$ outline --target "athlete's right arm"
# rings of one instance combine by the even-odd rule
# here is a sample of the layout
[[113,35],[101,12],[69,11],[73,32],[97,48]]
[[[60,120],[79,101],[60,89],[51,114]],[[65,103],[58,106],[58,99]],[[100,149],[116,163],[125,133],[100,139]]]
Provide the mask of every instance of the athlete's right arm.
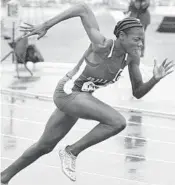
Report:
[[97,44],[103,44],[105,37],[101,34],[99,30],[99,26],[96,19],[94,14],[90,8],[84,3],[80,3],[66,10],[57,16],[50,20],[45,23],[45,24],[47,28],[50,28],[54,25],[65,20],[75,17],[80,17],[85,30],[88,36],[92,43]]
[[50,28],[51,27],[56,24],[67,19],[74,17],[80,17],[85,30],[89,37],[92,43],[97,44],[103,44],[104,40],[105,40],[104,36],[100,33],[98,24],[94,14],[90,8],[84,3],[80,3],[76,5],[63,12],[54,18],[46,22],[46,26]]
[[[99,26],[96,19],[94,14],[90,8],[84,3],[80,3],[74,6],[73,6],[61,13],[49,20],[42,24],[42,25],[32,29],[28,30],[30,33],[26,34],[29,36],[37,34],[40,36],[41,34],[43,37],[43,33],[45,34],[48,29],[57,24],[68,19],[76,17],[80,17],[81,20],[85,30],[92,44],[98,45],[102,45],[102,47],[105,43],[105,37],[101,34],[99,30]],[[67,33],[69,33],[70,30],[69,29]]]

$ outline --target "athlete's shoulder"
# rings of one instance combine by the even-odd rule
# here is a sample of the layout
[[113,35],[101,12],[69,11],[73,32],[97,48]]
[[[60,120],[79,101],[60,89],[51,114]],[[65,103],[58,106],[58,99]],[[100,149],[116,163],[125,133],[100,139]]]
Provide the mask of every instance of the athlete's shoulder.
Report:
[[113,44],[113,40],[111,39],[105,38],[103,43],[101,44],[94,44],[93,42],[92,47],[93,51],[98,52],[104,51],[105,50],[111,48],[111,47]]

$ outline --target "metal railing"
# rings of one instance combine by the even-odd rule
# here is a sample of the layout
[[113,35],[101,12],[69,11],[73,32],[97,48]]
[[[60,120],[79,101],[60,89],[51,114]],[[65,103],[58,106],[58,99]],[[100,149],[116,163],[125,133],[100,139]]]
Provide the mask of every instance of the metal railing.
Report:
[[[116,109],[125,112],[129,112],[131,113],[144,115],[158,117],[164,118],[175,119],[175,114],[174,112],[170,113],[166,112],[154,111],[143,109],[130,107],[122,106],[112,106]],[[42,94],[38,94],[27,92],[18,91],[9,89],[1,89],[1,94],[5,95],[9,95],[14,97],[18,97],[25,98],[34,99],[43,101],[47,101],[51,102],[53,98],[53,97],[48,95]]]

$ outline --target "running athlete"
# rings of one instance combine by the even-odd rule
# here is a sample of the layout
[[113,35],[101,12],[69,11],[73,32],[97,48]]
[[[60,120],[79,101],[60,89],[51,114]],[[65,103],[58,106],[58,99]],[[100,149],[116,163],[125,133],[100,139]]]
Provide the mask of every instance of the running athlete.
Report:
[[85,4],[81,3],[74,6],[61,13],[43,24],[35,27],[28,25],[30,26],[23,27],[24,31],[28,31],[27,37],[36,34],[41,38],[53,26],[65,20],[75,17],[80,17],[82,23],[91,43],[89,47],[73,70],[67,73],[58,83],[53,98],[56,105],[56,108],[47,123],[44,131],[40,139],[24,152],[20,157],[1,173],[1,183],[6,184],[20,171],[38,159],[39,157],[52,151],[59,141],[67,134],[77,121],[80,118],[98,121],[100,123],[82,138],[73,144],[67,146],[59,151],[61,162],[63,172],[74,182],[76,179],[76,175],[75,164],[77,156],[83,151],[89,147],[105,140],[121,132],[126,126],[126,120],[120,113],[110,106],[99,100],[93,96],[93,92],[99,88],[115,82],[120,75],[124,67],[128,66],[132,87],[133,95],[137,98],[141,98],[147,93],[164,77],[173,71],[173,62],[165,60],[159,67],[155,62],[153,73],[153,77],[147,82],[143,83],[141,74],[139,68],[142,43],[144,36],[144,31],[140,22],[134,18],[127,18],[118,22],[114,30],[116,40],[108,39],[103,36],[100,32],[98,24],[94,15],[90,8]]

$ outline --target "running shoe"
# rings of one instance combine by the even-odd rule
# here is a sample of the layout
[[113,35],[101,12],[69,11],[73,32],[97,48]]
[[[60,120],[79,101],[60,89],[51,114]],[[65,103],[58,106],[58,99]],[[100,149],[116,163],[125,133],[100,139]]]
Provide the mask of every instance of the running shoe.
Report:
[[76,181],[76,170],[75,172],[76,164],[76,157],[72,154],[68,152],[64,149],[62,149],[59,151],[60,161],[61,159],[62,170],[63,172],[70,180],[75,181]]

